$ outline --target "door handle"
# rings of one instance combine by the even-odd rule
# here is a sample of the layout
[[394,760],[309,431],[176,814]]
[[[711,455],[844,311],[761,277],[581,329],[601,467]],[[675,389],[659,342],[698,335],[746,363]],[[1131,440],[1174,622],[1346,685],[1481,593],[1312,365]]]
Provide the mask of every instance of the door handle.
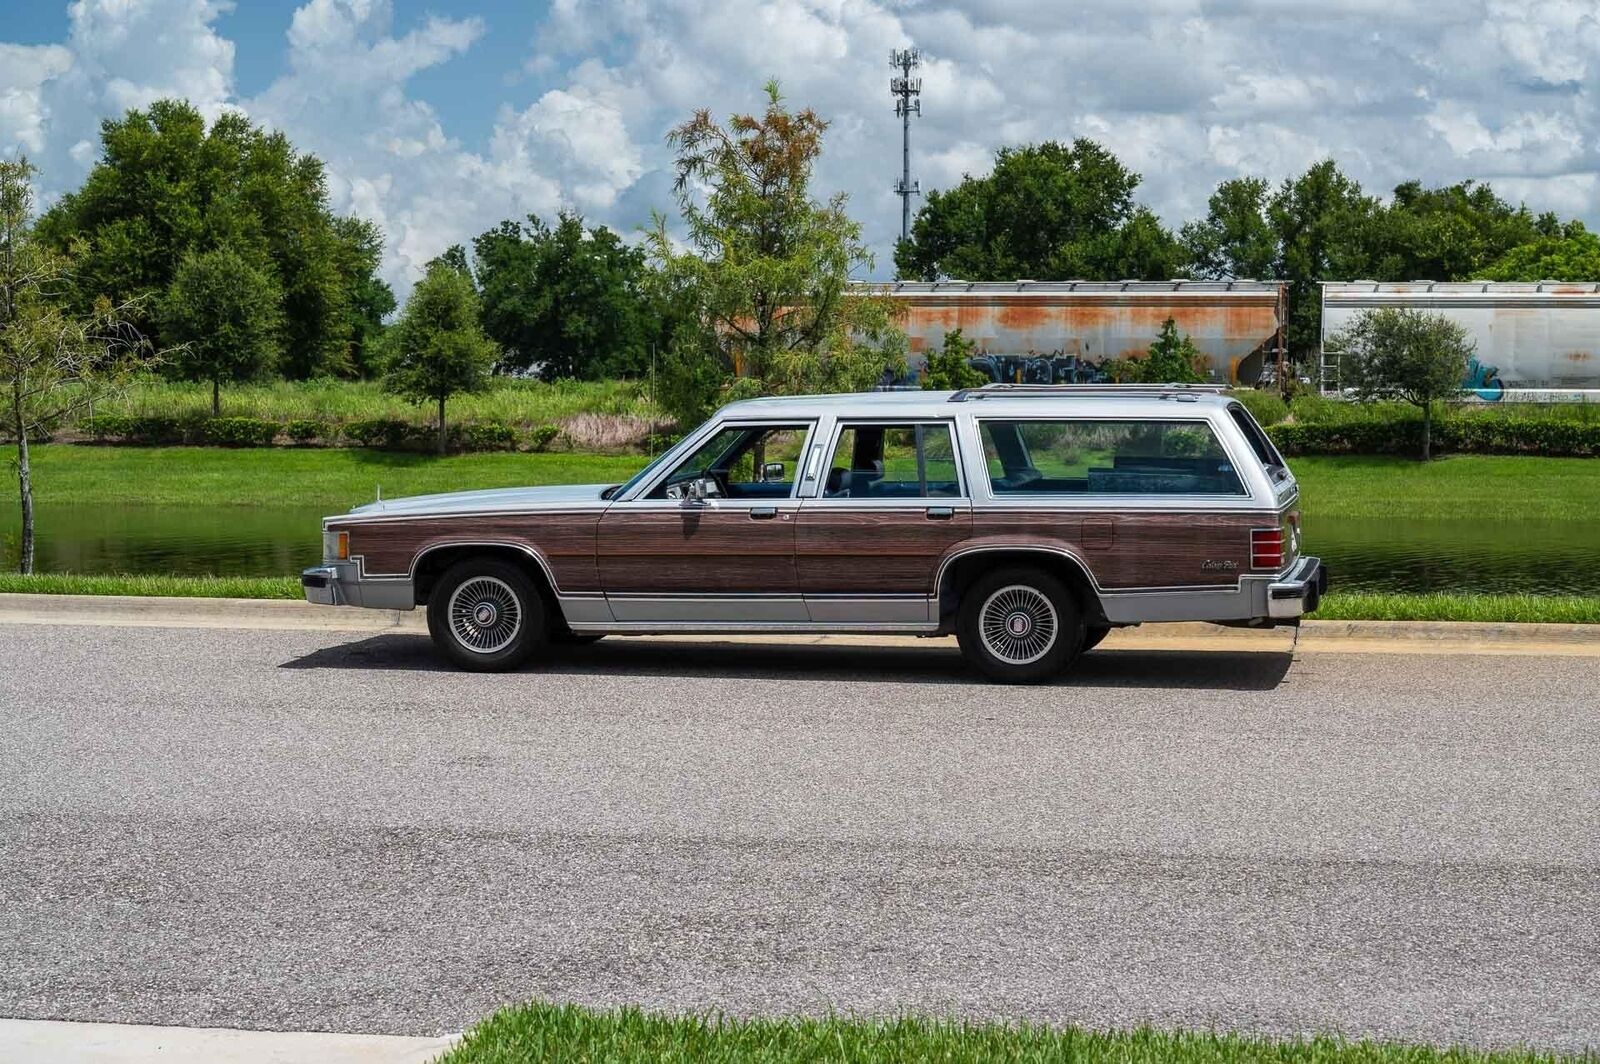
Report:
[[774,518],[777,513],[776,507],[754,507],[749,512],[750,519],[755,520],[768,520]]
[[931,520],[948,520],[954,517],[954,508],[950,507],[931,507],[926,510],[926,517]]

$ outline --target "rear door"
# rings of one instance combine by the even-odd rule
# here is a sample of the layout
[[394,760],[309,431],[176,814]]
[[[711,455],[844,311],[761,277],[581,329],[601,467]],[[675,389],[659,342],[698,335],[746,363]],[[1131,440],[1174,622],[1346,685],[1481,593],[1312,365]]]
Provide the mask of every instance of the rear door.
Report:
[[946,420],[897,421],[840,419],[833,428],[815,495],[803,501],[797,522],[795,545],[798,582],[811,620],[819,623],[912,624],[937,619],[930,610],[934,578],[940,559],[951,546],[971,535],[972,516],[970,498],[956,447],[954,422]]

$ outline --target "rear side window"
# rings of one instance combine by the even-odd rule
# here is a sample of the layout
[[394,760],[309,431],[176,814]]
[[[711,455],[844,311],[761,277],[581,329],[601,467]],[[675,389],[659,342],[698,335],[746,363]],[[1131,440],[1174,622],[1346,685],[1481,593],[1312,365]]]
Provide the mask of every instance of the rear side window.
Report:
[[979,422],[991,490],[1001,496],[1051,494],[1136,495],[1245,495],[1244,487],[1227,454],[1209,424],[1203,421],[1022,420],[984,421]]
[[1241,431],[1256,456],[1264,468],[1276,482],[1287,478],[1289,474],[1286,465],[1270,439],[1255,420],[1242,405],[1236,404],[1228,407],[1228,412]]
[[875,499],[960,497],[961,491],[950,425],[943,423],[908,425],[882,425],[850,424],[842,429],[829,468],[823,498]]

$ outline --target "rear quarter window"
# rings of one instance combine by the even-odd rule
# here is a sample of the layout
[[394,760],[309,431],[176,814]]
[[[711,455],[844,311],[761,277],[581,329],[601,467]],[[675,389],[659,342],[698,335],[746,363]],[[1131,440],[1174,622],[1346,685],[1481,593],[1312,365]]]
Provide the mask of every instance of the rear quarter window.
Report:
[[1228,407],[1228,413],[1245,438],[1251,450],[1275,484],[1290,478],[1290,474],[1282,457],[1265,432],[1241,404],[1233,404]]
[[985,420],[979,422],[991,490],[997,495],[1173,495],[1238,496],[1246,494],[1233,462],[1207,421],[1152,420]]

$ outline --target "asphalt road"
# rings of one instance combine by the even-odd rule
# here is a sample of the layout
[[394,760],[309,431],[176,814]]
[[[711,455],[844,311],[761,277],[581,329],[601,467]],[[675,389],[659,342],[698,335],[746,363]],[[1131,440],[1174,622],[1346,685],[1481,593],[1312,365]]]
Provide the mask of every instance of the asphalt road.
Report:
[[1060,686],[1016,690],[974,683],[949,651],[601,642],[558,668],[485,678],[442,671],[416,635],[0,625],[0,1016],[426,1034],[459,1029],[501,1003],[530,997],[736,1011],[924,1011],[1116,1026],[1142,1023],[1576,1049],[1600,1041],[1600,659],[1101,652]]

